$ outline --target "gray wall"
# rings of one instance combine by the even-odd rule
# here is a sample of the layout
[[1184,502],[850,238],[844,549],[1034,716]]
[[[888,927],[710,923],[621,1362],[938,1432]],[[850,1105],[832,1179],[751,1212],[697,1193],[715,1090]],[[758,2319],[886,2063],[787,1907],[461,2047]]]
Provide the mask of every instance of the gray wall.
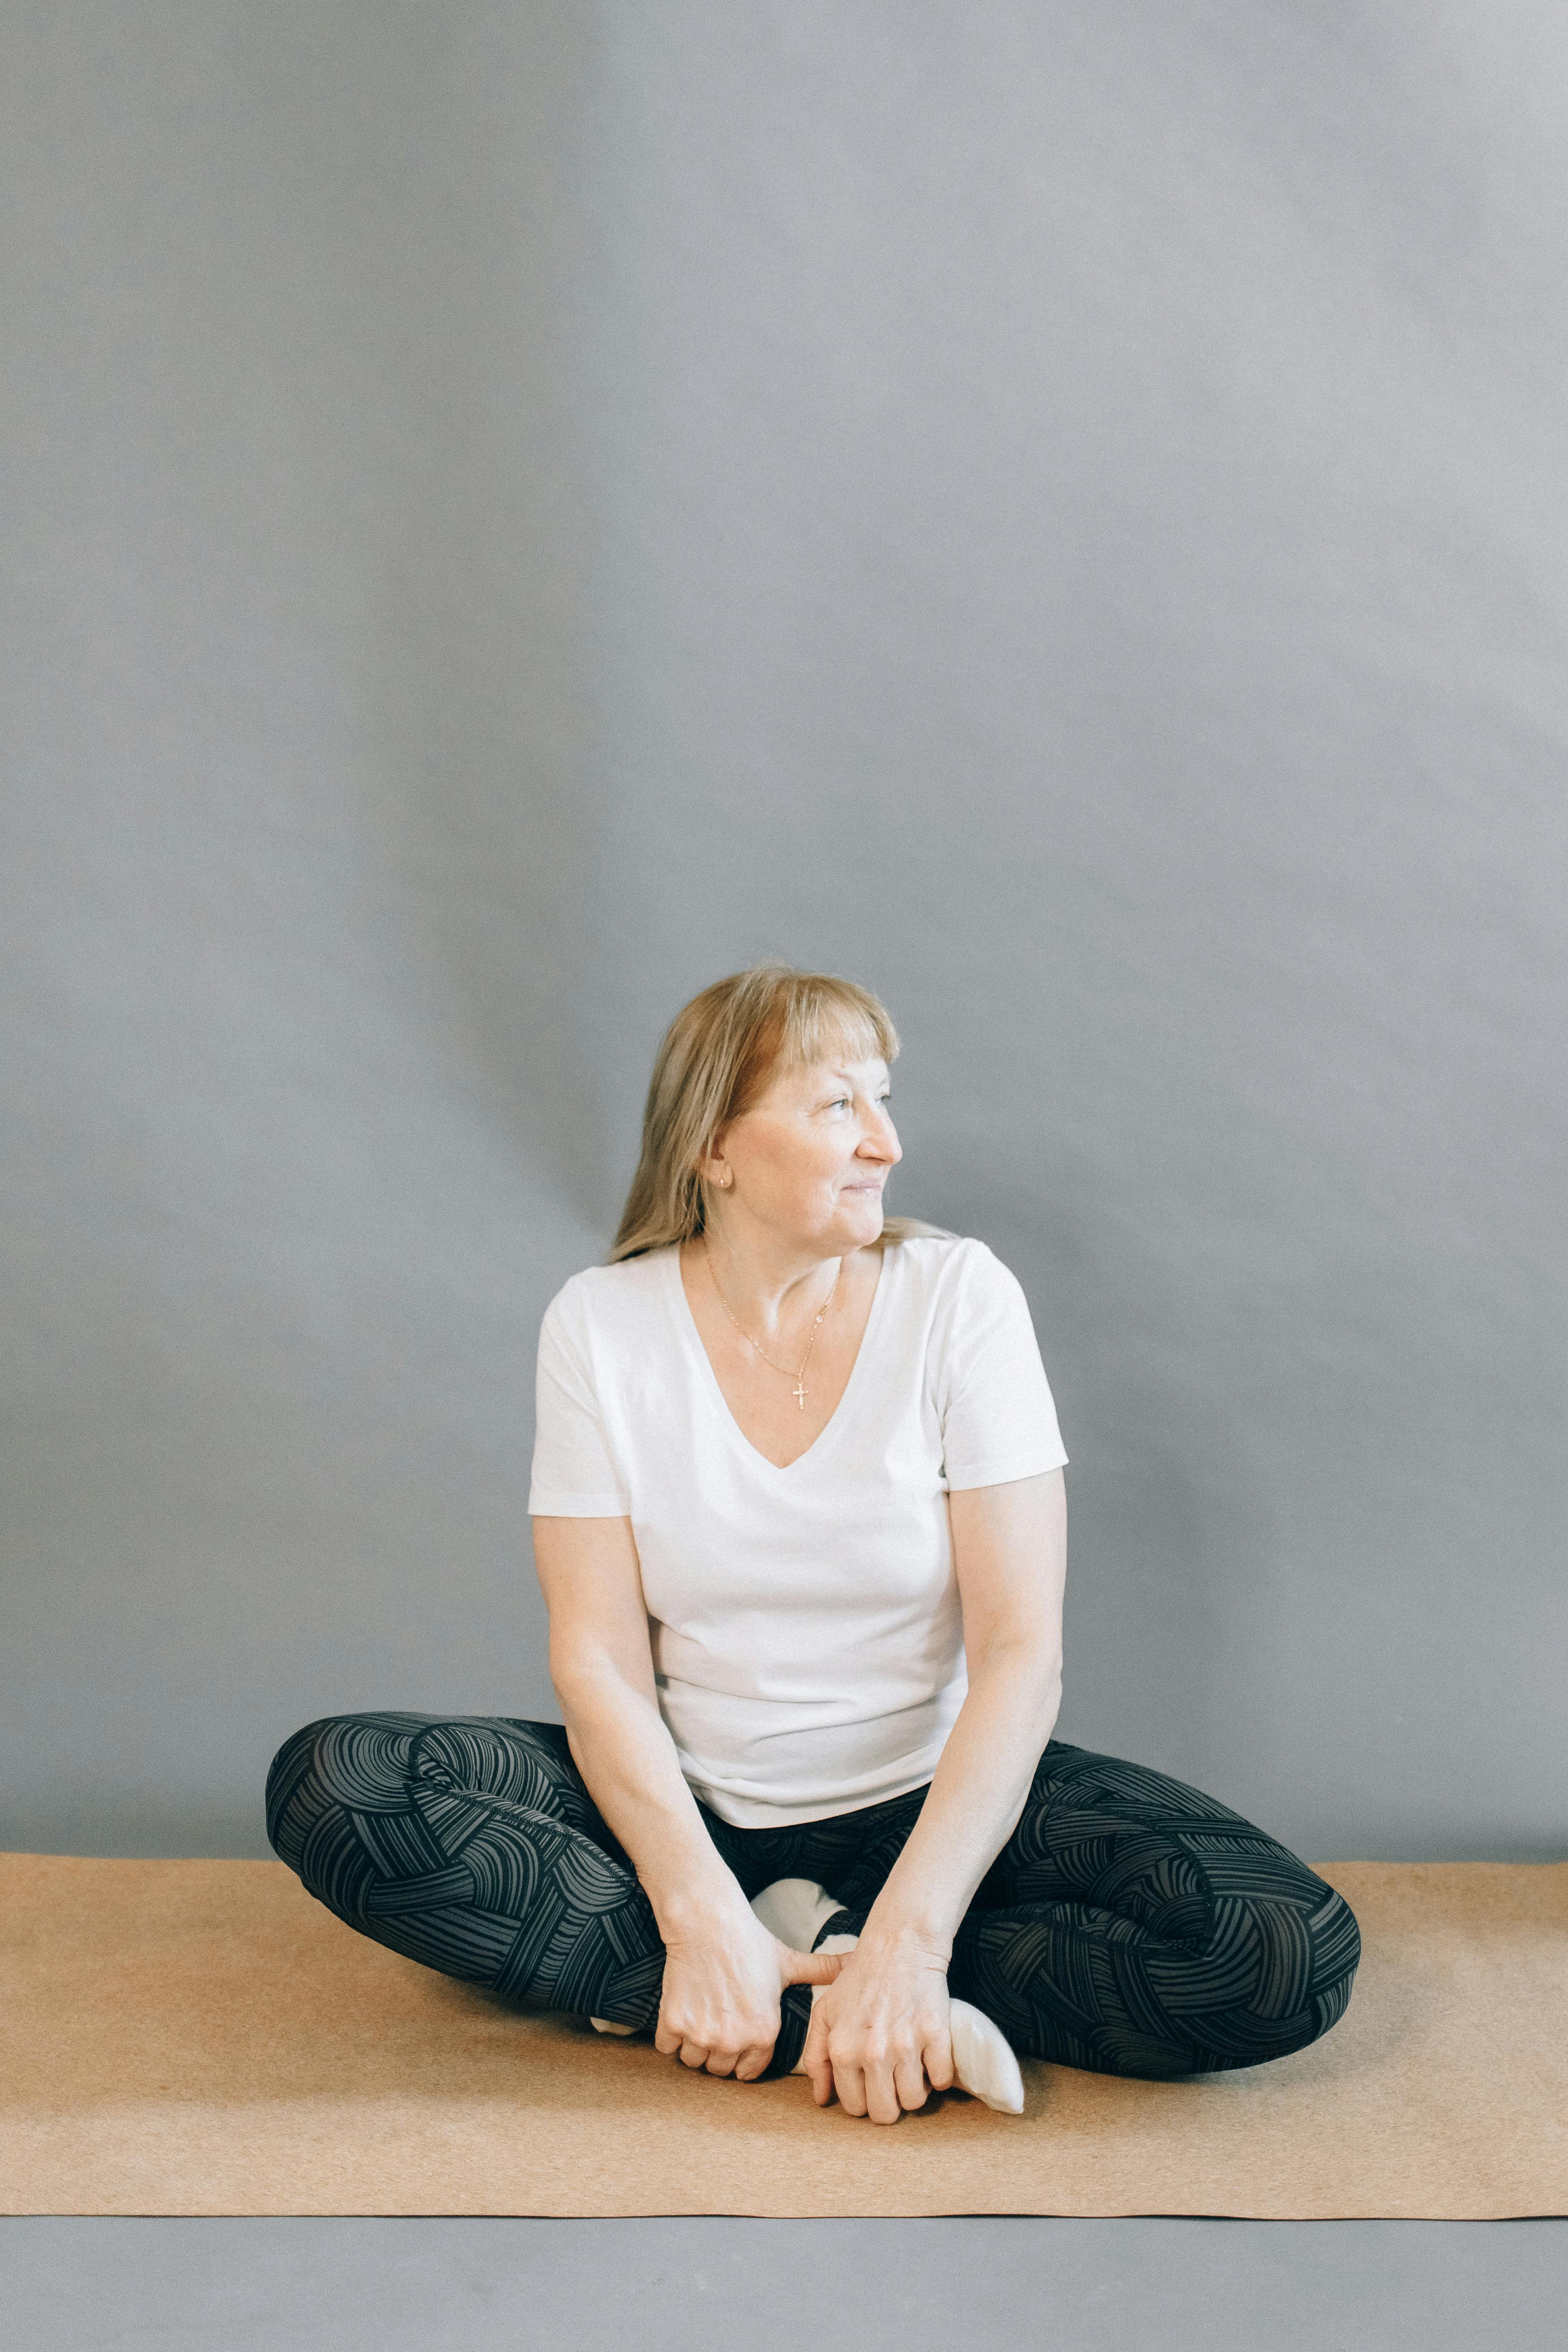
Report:
[[1192,1776],[1317,1854],[1533,1855],[1563,1851],[1564,665],[1565,21],[1545,0],[1470,6],[896,0],[472,5],[141,0],[5,12],[7,709],[4,1843],[103,1851],[262,1851],[256,1793],[270,1748],[300,1719],[356,1705],[552,1713],[524,1517],[536,1319],[563,1277],[602,1252],[626,1181],[651,1046],[694,987],[763,950],[852,971],[886,993],[905,1032],[898,1205],[986,1237],[1026,1280],[1073,1456],[1068,1734]]

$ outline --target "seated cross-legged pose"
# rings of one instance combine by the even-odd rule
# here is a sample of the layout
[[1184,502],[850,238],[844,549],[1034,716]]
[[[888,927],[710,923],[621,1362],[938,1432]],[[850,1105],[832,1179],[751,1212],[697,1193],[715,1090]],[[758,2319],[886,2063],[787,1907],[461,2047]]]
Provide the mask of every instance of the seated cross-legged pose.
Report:
[[1344,1900],[1277,1842],[1221,1805],[1158,1772],[1052,1739],[1059,1696],[1065,1456],[1027,1307],[1018,1283],[981,1243],[883,1217],[883,1184],[900,1154],[888,1105],[896,1036],[883,1006],[852,983],[767,965],[714,984],[677,1016],[655,1065],[638,1167],[611,1262],[568,1281],[543,1318],[531,1508],[563,1725],[375,1713],[316,1722],[285,1743],[268,1781],[269,1835],[309,1889],[351,1926],[400,1952],[531,2008],[574,2011],[606,2031],[646,2031],[688,2067],[750,2080],[804,2071],[817,2098],[886,2124],[955,2082],[1005,2110],[1023,2104],[1016,2053],[1116,2074],[1162,2078],[1252,2065],[1303,2048],[1343,2012],[1360,1950]]

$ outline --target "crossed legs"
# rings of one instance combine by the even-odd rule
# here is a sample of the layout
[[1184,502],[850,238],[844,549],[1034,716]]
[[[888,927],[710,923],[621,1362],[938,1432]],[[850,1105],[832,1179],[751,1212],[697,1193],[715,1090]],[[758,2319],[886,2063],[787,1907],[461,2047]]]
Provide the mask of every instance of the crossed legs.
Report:
[[[1162,2077],[1251,2065],[1306,2046],[1343,2013],[1360,1950],[1355,1921],[1341,1897],[1275,1841],[1206,1797],[1149,1769],[1052,1741],[1044,1754],[1019,1824],[980,1889],[954,1942],[951,1990],[994,2020],[1019,2053],[1110,2074]],[[540,2010],[565,2010],[644,2029],[656,2022],[665,1958],[650,1904],[580,1779],[560,1727],[504,1719],[374,1714],[326,1719],[294,1735],[274,1762],[268,1788],[268,1836],[310,1892],[349,1925],[413,1958]],[[868,1809],[783,1830],[738,1830],[705,1814],[710,1833],[750,1898],[781,1877],[817,1880],[840,1902],[821,1935],[858,1934],[921,1809],[921,1790]],[[790,2071],[804,2042],[810,1992],[792,1987],[770,2075]]]

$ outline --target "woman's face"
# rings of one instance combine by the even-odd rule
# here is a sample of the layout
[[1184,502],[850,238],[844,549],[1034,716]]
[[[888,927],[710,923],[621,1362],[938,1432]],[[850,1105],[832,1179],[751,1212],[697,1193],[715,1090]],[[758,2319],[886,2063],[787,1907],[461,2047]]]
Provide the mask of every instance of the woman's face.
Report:
[[850,1059],[841,1055],[776,1070],[762,1097],[722,1132],[705,1172],[720,1192],[721,1222],[826,1257],[874,1243],[882,1230],[882,1187],[902,1153],[889,1111],[889,1066],[881,1058]]

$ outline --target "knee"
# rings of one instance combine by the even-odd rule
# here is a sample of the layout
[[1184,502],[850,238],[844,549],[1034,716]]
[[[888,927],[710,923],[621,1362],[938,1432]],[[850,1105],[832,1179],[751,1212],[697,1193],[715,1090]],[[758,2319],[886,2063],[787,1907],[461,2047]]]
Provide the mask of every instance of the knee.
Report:
[[364,1826],[373,1816],[394,1822],[409,1809],[409,1759],[426,1718],[384,1713],[329,1717],[306,1725],[283,1743],[268,1771],[266,1794],[267,1833],[274,1850],[310,1893],[340,1916],[360,1925],[365,1896],[382,1872]]
[[1111,2072],[1163,2080],[1251,2067],[1296,2053],[1321,2038],[1337,2022],[1348,2004],[1361,1948],[1357,1924],[1343,1898],[1325,1886],[1316,1905],[1235,1889],[1214,1904],[1206,1934],[1150,1953],[1124,1947],[1114,1960],[1121,1998],[1100,2021],[1099,2063]]
[[268,1769],[265,1790],[266,1828],[268,1840],[278,1856],[301,1875],[301,1862],[310,1826],[323,1810],[322,1794],[315,1763],[323,1738],[350,1718],[328,1717],[306,1725],[282,1743]]
[[1310,1962],[1304,2006],[1312,2021],[1299,2046],[1304,2047],[1329,2031],[1343,2014],[1350,1998],[1362,1951],[1359,1925],[1349,1905],[1338,1892],[1331,1889],[1326,1901],[1307,1923]]
[[307,1858],[311,1837],[325,1817],[401,1811],[405,1806],[411,1752],[426,1718],[390,1712],[328,1717],[307,1725],[282,1744],[268,1770],[266,1792],[267,1833],[277,1853],[310,1885]]
[[[1336,2024],[1348,2005],[1361,1949],[1358,1924],[1342,1895],[1324,1885],[1321,1901],[1312,1907],[1268,1896],[1223,1906],[1209,1961],[1215,1974],[1215,2000],[1194,2021],[1209,2066],[1218,2070],[1258,2063],[1306,2049]],[[1234,2000],[1228,1998],[1233,1967],[1239,1978]]]
[[542,1812],[591,1831],[597,1818],[572,1760],[562,1727],[519,1721],[376,1712],[321,1718],[290,1736],[273,1760],[267,1783],[267,1826],[273,1850],[317,1893],[324,1877],[337,1884],[342,1842],[334,1825],[351,1818],[405,1813],[433,1803],[472,1802]]

